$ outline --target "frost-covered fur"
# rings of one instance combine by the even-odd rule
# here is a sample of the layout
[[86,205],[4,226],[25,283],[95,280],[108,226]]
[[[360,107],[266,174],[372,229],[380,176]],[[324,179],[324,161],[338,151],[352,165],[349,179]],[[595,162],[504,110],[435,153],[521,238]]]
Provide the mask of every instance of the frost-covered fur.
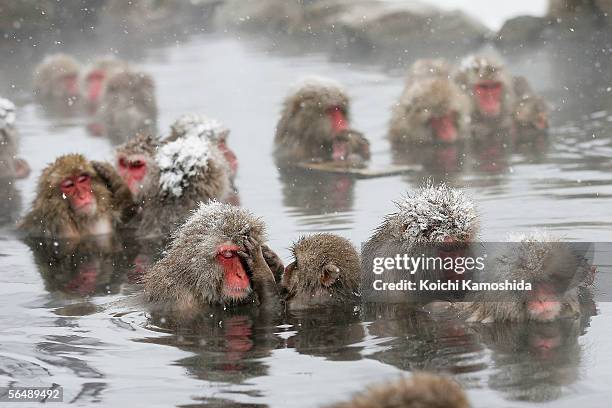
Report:
[[336,82],[328,79],[312,77],[304,80],[296,87],[295,91],[290,93],[284,101],[282,113],[276,129],[275,144],[275,153],[279,158],[290,160],[307,160],[315,158],[326,159],[331,158],[331,149],[333,138],[331,121],[327,119],[327,110],[333,107],[337,107],[343,110],[346,116],[350,121],[349,100],[343,88]]
[[469,99],[452,80],[441,76],[436,77],[421,78],[410,83],[403,92],[398,102],[393,107],[389,133],[390,140],[395,146],[407,143],[435,143],[434,131],[430,124],[431,119],[452,113],[456,115],[455,124],[457,131],[457,139],[463,139],[469,131],[471,108]]
[[447,377],[425,373],[415,373],[409,378],[403,378],[370,387],[367,391],[356,395],[350,401],[334,404],[327,408],[468,408],[470,404],[465,394],[458,383]]
[[214,143],[226,141],[230,131],[219,121],[208,117],[204,115],[192,114],[185,114],[178,118],[171,126],[171,134],[164,140],[169,141],[173,141],[180,137],[184,137],[188,135],[194,135],[209,140]]
[[72,57],[65,54],[54,54],[48,56],[35,68],[33,81],[35,94],[37,98],[44,101],[55,100],[59,102],[66,103],[73,102],[74,95],[69,94],[63,85],[63,78],[68,75],[73,75],[78,76],[80,71],[80,64]]
[[[583,255],[575,253],[570,246],[544,231],[535,231],[528,234],[517,234],[508,236],[507,250],[495,257],[492,264],[487,271],[488,277],[487,281],[496,282],[523,280],[533,285],[539,283],[555,285],[561,305],[559,315],[553,318],[574,317],[581,314],[581,291],[588,289],[592,282],[594,272]],[[486,323],[507,321],[520,322],[536,319],[529,313],[526,304],[530,292],[525,291],[512,291],[506,290],[475,293],[469,296],[464,303],[458,306],[468,321]]]
[[223,271],[215,259],[218,245],[229,242],[244,248],[244,241],[249,237],[262,244],[266,241],[265,225],[261,219],[256,217],[247,209],[212,201],[208,203],[200,203],[198,207],[191,215],[172,235],[172,240],[164,257],[151,267],[144,277],[146,298],[151,302],[165,304],[175,310],[190,310],[194,308],[203,308],[208,305],[229,303],[231,300],[222,296]]
[[15,120],[15,106],[10,100],[0,97],[0,178],[15,178],[15,173],[14,160],[17,153],[17,132],[14,126]]
[[[354,300],[359,287],[361,273],[359,255],[351,242],[344,238],[333,234],[321,233],[303,237],[294,243],[291,249],[294,257],[294,262],[290,268],[291,272],[282,278],[282,285],[288,293],[288,302],[292,308],[294,303],[300,303],[300,306],[307,306],[323,302],[327,304],[333,303],[342,304]],[[330,273],[338,273],[332,284],[327,286],[322,283],[322,274],[326,273],[326,268],[330,268]]]
[[118,73],[109,78],[99,112],[100,121],[104,124],[107,134],[113,138],[121,140],[126,140],[139,133],[156,135],[157,108],[153,78],[145,73],[125,70]]

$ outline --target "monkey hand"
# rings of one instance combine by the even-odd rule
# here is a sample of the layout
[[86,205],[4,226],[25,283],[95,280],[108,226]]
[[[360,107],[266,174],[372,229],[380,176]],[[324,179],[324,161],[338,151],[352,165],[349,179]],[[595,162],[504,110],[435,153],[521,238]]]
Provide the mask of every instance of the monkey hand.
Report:
[[260,306],[265,309],[276,310],[279,308],[280,300],[275,278],[263,255],[262,245],[250,236],[244,242],[245,251],[238,251],[238,254],[245,264],[252,275],[253,288],[259,299]]
[[121,186],[124,182],[114,169],[109,163],[105,162],[96,161],[92,161],[91,163],[98,175],[102,180],[110,191],[114,194]]
[[260,271],[262,267],[269,269],[263,254],[262,245],[253,238],[249,237],[244,240],[244,251],[238,251],[238,254],[251,273],[254,277]]
[[127,185],[112,166],[108,162],[91,161],[92,165],[100,178],[107,187],[113,196],[114,207],[121,211],[121,217],[125,222],[138,213],[138,207],[133,198],[131,191]]
[[262,253],[265,261],[274,275],[276,282],[279,282],[283,273],[285,268],[283,263],[279,256],[266,244],[262,244],[261,247]]

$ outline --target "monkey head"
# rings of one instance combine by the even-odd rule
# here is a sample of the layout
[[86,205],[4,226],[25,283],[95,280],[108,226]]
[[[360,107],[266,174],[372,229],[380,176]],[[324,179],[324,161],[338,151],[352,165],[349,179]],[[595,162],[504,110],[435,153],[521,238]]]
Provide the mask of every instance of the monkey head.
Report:
[[424,143],[449,144],[453,143],[464,137],[470,119],[469,100],[466,95],[462,93],[458,86],[448,79],[439,77],[419,80],[407,88],[395,109],[392,127],[392,132],[400,132],[404,138]]
[[79,75],[80,67],[77,61],[72,57],[65,54],[55,54],[46,57],[35,72],[35,89],[40,96],[66,100],[76,100],[79,96]]
[[418,191],[407,195],[396,203],[398,211],[385,217],[383,224],[379,229],[410,246],[423,244],[472,242],[477,236],[479,224],[476,208],[472,201],[460,190],[449,187],[445,184],[434,185],[429,181]]
[[352,244],[345,238],[330,233],[322,233],[300,238],[293,246],[292,249],[294,261],[286,267],[281,280],[281,286],[287,295],[286,301],[289,308],[294,309],[317,305],[340,304],[353,300],[358,289],[361,275],[359,255]]
[[151,76],[145,73],[126,70],[122,70],[109,77],[106,87],[105,96],[105,104],[123,103],[128,106],[133,105],[137,105],[148,106],[154,104],[154,97],[155,89],[154,82]]
[[115,152],[116,160],[116,167],[118,172],[130,189],[136,201],[141,201],[158,188],[159,174],[159,168],[155,160],[155,155],[158,149],[159,145],[158,141],[151,136],[143,134],[138,134],[127,142],[117,147]]
[[100,103],[108,78],[120,71],[128,68],[127,64],[111,55],[100,58],[94,62],[92,66],[85,75],[85,94],[88,104],[95,107]]
[[247,302],[251,299],[252,287],[250,275],[237,253],[245,250],[245,239],[250,238],[260,243],[266,241],[264,222],[246,209],[213,201],[199,204],[198,209],[175,231],[165,257],[155,264],[145,276],[145,289],[151,301],[164,301],[180,305],[186,303],[186,308],[191,309],[211,304],[237,304]]
[[519,132],[523,131],[532,132],[546,132],[549,126],[549,109],[547,104],[543,98],[535,95],[523,95],[517,102],[515,106],[514,117],[515,122],[518,126]]
[[407,79],[407,85],[410,85],[412,81],[419,79],[438,77],[445,78],[450,78],[451,66],[447,61],[441,58],[437,59],[432,59],[424,58],[416,61],[412,64],[408,72]]
[[203,115],[191,114],[185,114],[178,118],[171,126],[171,134],[164,140],[173,141],[189,135],[195,135],[208,141],[217,146],[225,158],[230,167],[232,175],[236,174],[238,167],[238,160],[235,154],[227,145],[227,141],[230,131],[220,122],[214,119],[209,118]]
[[456,76],[456,80],[464,90],[471,96],[475,110],[481,117],[494,120],[498,119],[510,109],[513,103],[513,96],[511,80],[509,78],[501,64],[488,58],[482,57],[470,56],[463,60],[459,71]]

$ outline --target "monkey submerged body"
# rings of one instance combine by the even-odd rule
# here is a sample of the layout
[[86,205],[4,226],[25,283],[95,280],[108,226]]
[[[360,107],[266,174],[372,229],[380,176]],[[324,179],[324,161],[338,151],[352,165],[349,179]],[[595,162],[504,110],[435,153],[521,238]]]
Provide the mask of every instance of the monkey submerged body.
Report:
[[25,160],[17,157],[18,143],[18,133],[15,127],[15,105],[7,99],[0,97],[0,179],[26,178],[30,173],[30,166]]
[[579,316],[582,312],[581,297],[587,293],[594,279],[595,269],[590,267],[582,255],[578,254],[569,244],[563,243],[545,233],[534,233],[518,237],[518,242],[507,244],[507,250],[495,259],[490,272],[492,282],[514,281],[522,281],[530,285],[529,290],[484,291],[471,294],[464,303],[457,305],[469,321],[486,323],[499,322],[548,322],[563,318]]
[[359,256],[353,245],[347,239],[331,234],[324,233],[300,238],[292,247],[294,261],[286,267],[281,280],[281,286],[286,294],[285,301],[287,308],[291,310],[296,310],[319,306],[337,306],[350,305],[356,301],[361,274]]
[[327,408],[468,408],[470,404],[465,394],[458,383],[447,377],[425,373],[415,373],[411,377],[387,382],[370,387],[367,391],[356,395],[350,401],[333,404]]
[[157,125],[157,108],[154,81],[148,74],[125,70],[112,75],[108,80],[96,121],[88,127],[95,134],[107,134],[113,139],[124,141],[139,133],[152,135],[156,133]]
[[150,268],[144,277],[146,299],[155,306],[165,310],[179,312],[183,315],[192,316],[212,306],[224,306],[241,305],[256,302],[262,307],[273,308],[278,306],[279,300],[274,276],[263,256],[262,245],[265,240],[265,227],[262,221],[245,209],[216,202],[210,202],[207,204],[201,203],[198,209],[175,231],[165,256]]
[[133,207],[132,194],[109,164],[87,161],[82,155],[73,154],[59,157],[56,161],[44,169],[39,179],[36,197],[29,212],[21,222],[20,227],[28,236],[55,239],[67,239],[78,240],[88,236],[113,234],[130,213]]
[[405,147],[406,144],[451,144],[463,139],[469,131],[470,116],[471,112],[469,99],[449,77],[450,66],[442,60],[419,60],[411,67],[404,91],[393,109],[389,135],[392,145],[396,148]]
[[35,95],[40,102],[47,104],[56,105],[62,108],[73,107],[80,96],[79,81],[80,65],[74,58],[65,54],[55,54],[47,56],[35,69],[34,74],[34,91]]
[[124,61],[118,59],[113,56],[106,56],[97,59],[87,71],[84,76],[84,88],[82,92],[90,111],[95,112],[99,106],[104,96],[106,86],[110,77],[122,71],[129,70],[129,65]]
[[221,151],[227,162],[231,171],[231,177],[234,179],[238,169],[238,160],[235,154],[227,145],[227,141],[230,131],[219,122],[202,115],[187,114],[180,117],[171,125],[171,134],[164,140],[171,141],[193,134],[208,140],[213,144]]
[[326,79],[311,78],[306,80],[291,94],[285,99],[282,114],[276,129],[275,144],[275,155],[280,161],[288,163],[295,162],[314,161],[333,162],[338,164],[355,165],[361,165],[370,158],[369,143],[361,133],[350,128],[349,99],[342,87],[334,82]]
[[504,67],[499,63],[483,57],[470,56],[463,60],[461,66],[455,76],[455,80],[472,101],[472,111],[471,122],[472,134],[476,139],[493,137],[499,134],[503,134],[512,130],[513,120],[513,111],[515,103],[515,96],[511,77],[506,73]]
[[117,170],[130,188],[141,209],[136,228],[138,236],[154,236],[165,235],[182,222],[190,211],[195,209],[199,202],[214,199],[223,200],[232,192],[229,166],[221,152],[209,141],[192,133],[174,140],[161,143],[148,136],[137,136],[117,149]]

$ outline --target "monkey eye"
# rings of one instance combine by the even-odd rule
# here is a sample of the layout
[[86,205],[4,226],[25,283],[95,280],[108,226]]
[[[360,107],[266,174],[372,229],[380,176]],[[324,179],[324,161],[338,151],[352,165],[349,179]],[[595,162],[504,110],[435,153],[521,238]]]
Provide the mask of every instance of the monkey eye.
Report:
[[120,159],[119,157],[118,163],[119,167],[124,168],[128,167],[128,164],[125,158],[121,157]]
[[61,182],[61,189],[64,190],[69,190],[73,188],[75,184],[74,183],[72,179],[67,179]]
[[90,81],[95,80],[99,80],[103,79],[105,75],[102,72],[98,71],[94,71],[87,76],[87,80]]
[[138,169],[144,167],[145,165],[144,161],[140,160],[135,160],[130,163],[130,168],[134,169]]
[[224,250],[219,253],[219,255],[223,257],[223,258],[230,259],[234,257],[236,255],[235,252],[234,252],[230,250]]
[[78,177],[77,182],[78,183],[80,184],[88,182],[90,180],[90,176],[86,174],[83,174]]

